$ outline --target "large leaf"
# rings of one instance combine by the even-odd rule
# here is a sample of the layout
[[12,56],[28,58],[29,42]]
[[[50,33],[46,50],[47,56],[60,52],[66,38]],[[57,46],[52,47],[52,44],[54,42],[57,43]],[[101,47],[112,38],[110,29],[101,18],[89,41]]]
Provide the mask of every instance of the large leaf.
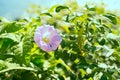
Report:
[[5,34],[1,34],[0,37],[0,38],[4,39],[5,38],[13,40],[15,42],[19,42],[20,40],[20,39],[19,35],[16,35],[12,33],[3,33]]
[[14,54],[18,55],[16,54],[22,54],[23,52],[23,42],[21,41],[20,43],[16,45],[11,47],[11,49],[14,53]]
[[3,24],[1,31],[0,29],[0,34],[5,32],[9,33],[17,31],[23,28],[23,24],[15,22],[11,22],[13,23],[4,23],[4,26]]
[[23,70],[21,69],[25,70],[36,71],[35,69],[28,67],[14,67],[12,68],[4,69],[0,71],[0,73],[2,73],[12,70]]
[[[13,43],[14,42],[10,39],[1,39],[0,42],[2,42],[0,49],[0,54],[1,54],[5,54],[3,53],[8,50],[10,48]],[[1,58],[2,58],[4,57],[1,57],[2,55],[0,57]]]
[[24,37],[23,44],[23,53],[27,53],[27,52],[31,51],[31,50],[33,46],[33,42],[31,41],[33,41],[33,37],[29,35],[27,35]]
[[9,72],[7,71],[16,70],[25,70],[36,71],[36,70],[30,67],[20,67],[20,65],[15,63],[5,62],[7,61],[0,60],[0,64],[1,62],[0,66],[3,65],[6,67],[1,70],[0,69],[0,73]]

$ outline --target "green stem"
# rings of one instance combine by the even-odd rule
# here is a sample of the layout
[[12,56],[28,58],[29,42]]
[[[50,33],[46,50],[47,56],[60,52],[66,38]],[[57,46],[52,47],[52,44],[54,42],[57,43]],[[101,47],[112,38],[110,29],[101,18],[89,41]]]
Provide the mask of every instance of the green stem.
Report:
[[[73,74],[73,72],[70,67],[66,64],[65,63],[61,58],[58,60],[56,60],[56,62],[62,64],[67,70],[68,71],[72,72]],[[49,54],[53,59],[54,57],[54,56],[52,52],[49,52]]]
[[73,72],[70,67],[66,64],[65,63],[61,58],[57,61],[59,61],[59,63],[63,65],[67,70],[68,71],[72,72],[73,74]]
[[83,41],[83,35],[82,37],[83,33],[83,29],[84,31],[83,25],[78,32],[78,44],[80,51],[81,55],[82,53]]

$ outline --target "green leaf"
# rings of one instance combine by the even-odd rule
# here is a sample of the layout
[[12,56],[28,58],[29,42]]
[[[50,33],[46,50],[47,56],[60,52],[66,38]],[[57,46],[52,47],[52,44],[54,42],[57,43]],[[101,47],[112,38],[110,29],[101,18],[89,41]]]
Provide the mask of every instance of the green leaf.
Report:
[[51,17],[53,17],[52,14],[48,13],[42,13],[42,15],[47,15]]
[[11,63],[6,61],[0,60],[0,63],[3,63],[1,64],[0,65],[2,65],[6,66],[5,69],[0,70],[0,73],[9,72],[7,71],[16,70],[25,70],[36,71],[36,70],[30,67],[20,67],[20,65],[15,63]]
[[81,75],[83,78],[86,74],[86,71],[84,69],[80,69]]
[[40,67],[43,67],[44,62],[43,59],[44,59],[43,56],[39,55],[33,55],[32,58],[34,58],[30,61],[33,62],[36,66]]
[[1,34],[0,37],[1,38],[3,39],[6,38],[13,40],[15,42],[20,42],[20,38],[19,35],[16,35],[12,33],[3,33],[5,34]]
[[24,35],[23,46],[23,53],[27,53],[27,52],[31,51],[31,50],[33,46],[33,42],[31,41],[33,41],[33,37],[30,35],[26,35],[25,37]]
[[70,56],[70,60],[73,61],[77,58],[77,54],[73,54],[73,52]]
[[[27,70],[23,71],[22,69],[21,78],[20,79],[17,77],[14,79],[13,80],[38,80],[38,76],[37,78],[35,73],[36,72],[34,72],[30,70]],[[28,76],[30,77],[25,77]],[[18,73],[18,75],[19,75],[19,74]]]
[[106,41],[105,41],[104,37],[99,43],[100,45],[104,45]]
[[107,76],[103,74],[100,80],[107,80]]
[[70,40],[76,40],[77,38],[77,36],[75,35],[70,34],[72,35],[69,36]]
[[104,27],[99,27],[98,29],[100,33],[104,34],[105,32],[105,31]]
[[113,75],[114,71],[114,69],[108,69],[107,71],[109,74]]
[[5,34],[1,34],[0,37],[0,44],[1,42],[0,47],[1,45],[0,53],[5,53],[3,52],[7,51],[7,49],[8,49],[15,43],[19,43],[20,41],[21,36],[11,33],[3,33]]
[[106,29],[110,34],[112,32],[111,28],[110,28],[105,24],[101,25],[105,28],[106,28]]
[[5,60],[9,58],[13,58],[15,56],[11,54],[7,54],[3,53],[4,54],[0,54],[0,58],[1,60]]
[[[4,54],[5,50],[6,52],[8,48],[9,49],[13,43],[13,40],[9,39],[1,39],[0,41],[2,41],[2,42],[0,50],[0,54],[1,54]],[[3,56],[1,55],[2,57],[0,57],[1,58],[3,58]]]
[[86,4],[85,6],[88,10],[93,11],[97,10],[96,9],[95,7],[91,7],[91,8]]
[[23,42],[21,41],[20,43],[16,45],[11,47],[11,49],[14,53],[15,54],[22,54],[23,52]]
[[59,79],[61,80],[65,80],[64,77],[65,76],[59,75]]
[[114,48],[115,48],[119,46],[119,42],[117,40],[109,39],[108,40],[112,46]]
[[69,15],[67,15],[66,18],[66,22],[69,22]]
[[117,24],[117,20],[115,15],[110,13],[108,13],[104,15],[106,17],[112,22],[110,23]]
[[64,9],[70,9],[66,6],[60,6],[56,7],[55,11],[58,12],[59,12]]
[[65,61],[67,61],[69,59],[69,55],[70,55],[68,52],[68,50],[64,50],[61,54],[60,57]]
[[57,49],[56,51],[55,49],[54,56],[57,60],[61,57],[62,51],[62,50]]
[[17,23],[18,22],[13,22],[11,23],[5,23],[2,28],[2,30],[0,30],[0,34],[6,32],[8,33],[15,32],[23,28],[23,24]]
[[2,70],[6,68],[7,68],[7,67],[4,62],[5,61],[0,60],[0,70]]
[[61,47],[64,48],[65,48],[65,47],[67,44],[64,39],[63,39],[61,43]]
[[114,45],[114,47],[118,47],[119,45],[118,41],[114,40],[112,40],[112,41]]
[[93,54],[96,50],[96,46],[92,46],[91,50],[92,48],[92,52]]
[[11,67],[13,68],[9,68],[1,70],[0,73],[2,73],[12,70],[25,70],[36,71],[35,69],[28,67]]

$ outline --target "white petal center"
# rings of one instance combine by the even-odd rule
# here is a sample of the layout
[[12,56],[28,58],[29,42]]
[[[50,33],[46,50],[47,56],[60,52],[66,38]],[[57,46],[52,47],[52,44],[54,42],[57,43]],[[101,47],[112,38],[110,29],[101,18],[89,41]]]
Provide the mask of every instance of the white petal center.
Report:
[[47,43],[50,41],[50,32],[47,31],[43,34],[42,39],[43,41]]

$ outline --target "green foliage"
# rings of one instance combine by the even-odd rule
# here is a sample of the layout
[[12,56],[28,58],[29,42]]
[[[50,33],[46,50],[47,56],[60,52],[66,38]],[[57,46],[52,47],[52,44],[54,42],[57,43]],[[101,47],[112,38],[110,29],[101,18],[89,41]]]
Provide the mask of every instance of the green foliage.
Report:
[[117,24],[117,20],[115,15],[110,13],[108,13],[104,15],[106,17],[112,22],[110,23]]
[[[13,21],[7,22],[2,19],[1,18],[0,25],[0,80],[115,80],[120,79],[120,54],[119,56],[120,50],[120,33],[119,35],[120,18],[115,14],[111,12],[105,11],[104,7],[103,5],[99,6],[94,5],[96,6],[90,7],[87,3],[85,6],[81,7],[75,2],[71,2],[63,5],[56,5],[49,9],[44,12],[40,10],[38,6],[33,8],[33,13],[38,14],[38,16],[33,18],[25,19],[20,19],[16,21]],[[33,39],[35,29],[42,24],[49,24],[55,26],[62,38],[62,41],[59,47],[55,51],[49,52],[48,53],[41,50],[35,43]],[[38,10],[36,11],[34,13],[34,10]]]
[[66,6],[60,6],[56,7],[55,11],[58,12],[59,12],[63,9],[70,9]]
[[23,24],[18,23],[14,22],[9,22],[11,23],[5,23],[3,24],[4,28],[3,26],[0,32],[0,34],[3,33],[8,32],[6,33],[10,33],[20,30],[22,27],[23,29]]

